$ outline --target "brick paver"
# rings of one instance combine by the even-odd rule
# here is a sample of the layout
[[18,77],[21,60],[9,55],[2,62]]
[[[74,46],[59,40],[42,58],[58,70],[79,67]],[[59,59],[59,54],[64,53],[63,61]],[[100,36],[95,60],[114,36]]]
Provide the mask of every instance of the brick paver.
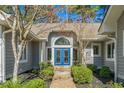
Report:
[[52,82],[50,86],[50,88],[75,88],[76,87],[73,81],[73,78],[71,76],[71,70],[67,68],[62,69],[60,68],[61,69],[57,68],[57,70],[56,68],[55,68],[54,72],[55,70]]

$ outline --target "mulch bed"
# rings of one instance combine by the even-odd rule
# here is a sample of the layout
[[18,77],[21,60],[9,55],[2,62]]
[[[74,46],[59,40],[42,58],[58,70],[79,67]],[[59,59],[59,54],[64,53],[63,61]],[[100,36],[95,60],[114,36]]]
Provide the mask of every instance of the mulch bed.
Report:
[[94,73],[93,80],[93,82],[89,84],[76,84],[76,87],[79,88],[111,88],[111,87],[108,83],[111,81],[113,81],[113,77],[112,76],[109,78],[102,78],[96,73]]

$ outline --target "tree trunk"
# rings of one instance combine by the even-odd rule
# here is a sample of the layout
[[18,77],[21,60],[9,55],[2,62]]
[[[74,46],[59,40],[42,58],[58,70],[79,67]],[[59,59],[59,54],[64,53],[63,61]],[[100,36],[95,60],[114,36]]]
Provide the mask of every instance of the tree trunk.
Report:
[[17,82],[18,72],[19,62],[20,61],[15,59],[14,67],[13,74],[13,82]]

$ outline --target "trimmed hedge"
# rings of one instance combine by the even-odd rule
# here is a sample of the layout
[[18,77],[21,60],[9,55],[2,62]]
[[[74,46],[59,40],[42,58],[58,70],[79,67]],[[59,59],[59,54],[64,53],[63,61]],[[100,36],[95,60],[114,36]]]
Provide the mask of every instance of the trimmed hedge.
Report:
[[94,72],[97,70],[97,66],[93,64],[88,64],[87,67]]
[[111,74],[111,72],[109,68],[110,67],[104,66],[100,69],[99,76],[100,74],[100,76],[105,78],[109,78]]
[[93,75],[91,70],[83,65],[79,65],[81,66],[72,66],[71,71],[72,69],[72,75],[75,82],[79,84],[84,83],[91,83],[93,79]]

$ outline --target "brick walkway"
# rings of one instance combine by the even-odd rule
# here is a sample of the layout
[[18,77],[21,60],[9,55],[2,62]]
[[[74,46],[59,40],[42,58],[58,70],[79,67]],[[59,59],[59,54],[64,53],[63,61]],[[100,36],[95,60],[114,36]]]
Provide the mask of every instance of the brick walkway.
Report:
[[55,73],[51,84],[50,87],[51,88],[76,88],[74,82],[73,83],[73,78],[71,76],[71,70],[68,68],[55,68],[54,72],[55,70],[54,74]]

